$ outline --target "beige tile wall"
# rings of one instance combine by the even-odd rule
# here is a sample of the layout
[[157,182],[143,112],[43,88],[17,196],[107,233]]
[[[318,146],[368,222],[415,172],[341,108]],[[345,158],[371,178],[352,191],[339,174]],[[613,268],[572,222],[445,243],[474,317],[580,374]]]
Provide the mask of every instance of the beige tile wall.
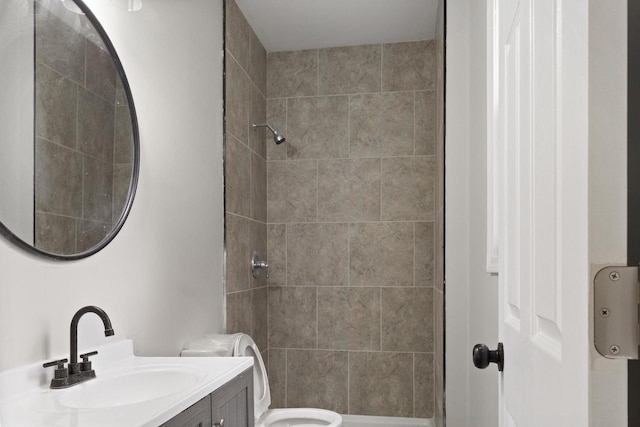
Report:
[[445,68],[444,17],[444,4],[440,2],[438,13],[438,23],[435,44],[436,57],[435,88],[435,128],[436,132],[435,147],[436,158],[435,225],[436,236],[435,259],[434,317],[434,360],[435,400],[434,415],[436,426],[440,427],[444,425],[445,414],[444,409],[444,357],[445,353],[444,338],[445,319],[444,314],[444,303],[445,297],[444,280],[444,159],[445,137],[444,133],[445,117],[445,104],[444,95],[445,83],[444,72]]
[[442,377],[433,371],[441,358],[433,354],[443,335],[434,331],[443,289],[434,287],[436,274],[442,274],[435,261],[441,245],[435,245],[441,212],[438,174],[442,172],[436,146],[436,47],[434,41],[415,42],[268,53],[267,59],[266,88],[266,118],[286,136],[287,142],[279,146],[267,143],[267,191],[266,208],[268,259],[271,269],[268,291],[269,372],[274,407],[319,407],[352,414],[417,417],[433,417],[436,401],[435,382]]
[[226,134],[225,139],[225,193],[226,277],[226,320],[228,333],[243,332],[251,335],[264,355],[268,358],[268,329],[267,322],[268,300],[267,284],[264,272],[257,280],[250,273],[250,260],[254,251],[258,251],[263,259],[267,259],[267,172],[265,134],[264,129],[254,130],[250,125],[255,122],[264,123],[266,119],[266,51],[234,1],[226,0],[225,4],[226,26],[225,84],[226,88],[225,111]]
[[36,85],[35,125],[36,131],[35,166],[35,246],[48,252],[64,255],[72,255],[92,248],[111,232],[113,225],[119,220],[126,203],[130,184],[133,159],[133,138],[129,108],[123,97],[123,89],[111,56],[85,17],[59,7],[60,18],[36,2],[36,39],[35,43]]

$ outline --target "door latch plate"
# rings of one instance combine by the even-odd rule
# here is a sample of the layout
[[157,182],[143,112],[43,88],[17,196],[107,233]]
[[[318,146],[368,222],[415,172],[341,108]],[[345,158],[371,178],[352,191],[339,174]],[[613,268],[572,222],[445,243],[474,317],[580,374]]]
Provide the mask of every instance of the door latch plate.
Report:
[[639,359],[640,331],[639,316],[639,267],[621,267],[605,267],[596,274],[594,281],[594,335],[595,347],[600,354],[608,358]]

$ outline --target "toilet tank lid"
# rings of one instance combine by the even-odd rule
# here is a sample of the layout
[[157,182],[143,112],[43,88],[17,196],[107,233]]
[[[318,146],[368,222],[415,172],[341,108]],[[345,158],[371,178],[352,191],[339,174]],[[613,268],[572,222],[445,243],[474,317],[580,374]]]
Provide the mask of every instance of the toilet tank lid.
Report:
[[185,344],[181,353],[182,356],[206,356],[229,357],[234,356],[233,352],[237,342],[239,341],[243,334],[209,334],[189,341]]

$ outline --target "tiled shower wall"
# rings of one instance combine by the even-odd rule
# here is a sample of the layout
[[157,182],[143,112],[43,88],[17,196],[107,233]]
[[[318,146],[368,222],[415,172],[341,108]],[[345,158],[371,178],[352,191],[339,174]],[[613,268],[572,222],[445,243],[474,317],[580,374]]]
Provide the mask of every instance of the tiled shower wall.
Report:
[[243,332],[251,335],[261,350],[264,358],[268,356],[267,315],[267,284],[264,271],[257,280],[250,273],[250,260],[253,252],[258,251],[263,259],[267,259],[267,194],[266,189],[267,173],[265,137],[264,129],[254,130],[251,123],[264,123],[266,116],[266,51],[247,22],[234,0],[227,0],[225,4],[226,24],[225,42],[226,46],[225,65],[226,98],[225,109],[225,199],[226,213],[225,217],[226,263],[226,320],[228,333]]
[[444,1],[440,1],[438,9],[437,26],[435,42],[436,62],[435,85],[435,98],[436,102],[435,111],[435,135],[436,139],[435,148],[436,155],[435,218],[436,241],[435,260],[434,307],[434,361],[435,399],[434,416],[437,427],[442,427],[444,423],[444,356],[445,352],[444,343],[444,244],[444,147],[445,101],[444,97],[445,83],[444,73],[445,67]]
[[126,202],[130,183],[133,158],[132,130],[129,109],[113,62],[100,38],[84,16],[75,14],[59,6],[58,17],[36,2],[36,106],[35,243],[37,248],[57,254],[74,254],[91,248],[101,241],[111,230],[120,217]]
[[441,298],[441,290],[434,290],[436,233],[441,234],[435,221],[442,212],[436,205],[437,160],[435,114],[435,41],[414,42],[269,53],[267,61],[267,120],[286,135],[288,141],[281,145],[267,144],[267,201],[269,281],[269,371],[273,403],[277,407],[318,407],[351,414],[414,417],[434,416],[434,298]]

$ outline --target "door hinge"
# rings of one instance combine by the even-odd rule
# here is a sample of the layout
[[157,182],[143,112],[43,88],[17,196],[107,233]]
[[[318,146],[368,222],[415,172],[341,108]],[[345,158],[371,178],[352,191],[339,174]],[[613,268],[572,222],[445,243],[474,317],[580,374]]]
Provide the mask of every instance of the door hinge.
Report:
[[639,302],[640,271],[639,267],[613,266],[601,269],[596,275],[594,281],[594,343],[597,351],[602,355],[608,358],[639,359],[640,331],[640,307]]

